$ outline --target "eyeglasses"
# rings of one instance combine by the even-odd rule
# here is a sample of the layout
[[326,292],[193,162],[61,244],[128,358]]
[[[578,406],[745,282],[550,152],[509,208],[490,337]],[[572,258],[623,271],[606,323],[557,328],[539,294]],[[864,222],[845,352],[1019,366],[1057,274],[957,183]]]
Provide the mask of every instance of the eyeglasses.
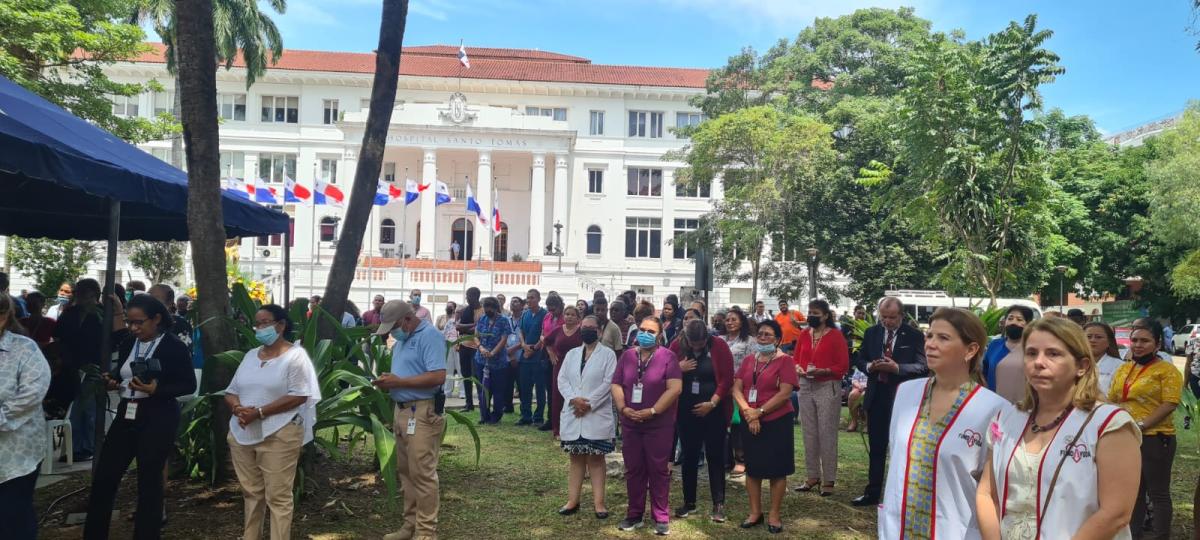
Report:
[[762,338],[769,339],[773,340],[776,339],[776,335],[770,332],[760,332],[756,334],[757,339],[758,338]]
[[125,318],[125,324],[130,327],[139,327],[145,324],[148,321],[145,319],[133,319]]
[[270,321],[256,321],[254,328],[259,329],[267,327],[275,324],[279,321],[275,320]]

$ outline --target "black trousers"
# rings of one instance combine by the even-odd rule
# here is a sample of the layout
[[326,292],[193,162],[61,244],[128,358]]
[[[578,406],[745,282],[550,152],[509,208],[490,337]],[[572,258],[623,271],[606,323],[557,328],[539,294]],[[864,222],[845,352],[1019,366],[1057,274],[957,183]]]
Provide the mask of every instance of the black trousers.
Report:
[[463,387],[466,398],[466,408],[473,408],[473,384],[469,379],[473,374],[474,356],[478,350],[461,345],[458,352],[459,360],[460,373],[463,378]]
[[174,443],[180,417],[178,405],[173,401],[140,401],[135,420],[125,420],[128,401],[122,400],[117,410],[117,414],[105,438],[103,447],[100,451],[89,499],[84,534],[84,540],[103,540],[108,538],[114,499],[121,480],[133,459],[137,459],[137,500],[133,539],[138,540],[161,539],[164,489],[162,471]]
[[[1142,462],[1142,471],[1138,494],[1132,514],[1130,525],[1133,539],[1170,539],[1173,510],[1170,488],[1172,466],[1175,455],[1177,442],[1175,435],[1149,435],[1143,437],[1141,446]],[[1153,532],[1149,533],[1144,531],[1147,498],[1153,505]]]
[[40,464],[31,473],[0,483],[0,537],[9,540],[35,540],[37,536],[37,521],[33,501],[36,482],[40,469]]
[[684,500],[685,504],[694,505],[697,499],[698,470],[702,447],[706,456],[710,492],[714,506],[725,503],[725,471],[726,425],[725,416],[719,408],[702,417],[698,417],[691,413],[691,407],[681,403],[678,413],[677,431],[682,451],[682,480]]
[[868,482],[863,494],[868,497],[877,499],[881,497],[883,487],[890,434],[890,422],[892,414],[894,398],[894,391],[884,390],[875,394],[870,407],[866,411],[868,422],[869,464]]

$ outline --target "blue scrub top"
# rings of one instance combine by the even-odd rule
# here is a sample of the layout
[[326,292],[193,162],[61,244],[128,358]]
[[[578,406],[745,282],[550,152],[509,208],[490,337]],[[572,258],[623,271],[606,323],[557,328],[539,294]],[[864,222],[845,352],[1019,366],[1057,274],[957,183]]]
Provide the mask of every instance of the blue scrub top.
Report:
[[995,370],[998,364],[1009,352],[1004,335],[994,339],[989,343],[984,356],[984,374],[988,389],[994,392],[996,388]]

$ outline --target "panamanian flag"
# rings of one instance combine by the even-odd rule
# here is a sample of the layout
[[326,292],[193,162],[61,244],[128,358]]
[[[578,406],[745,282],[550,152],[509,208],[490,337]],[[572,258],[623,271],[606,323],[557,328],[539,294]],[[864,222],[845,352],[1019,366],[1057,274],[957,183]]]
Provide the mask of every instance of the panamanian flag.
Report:
[[389,189],[386,183],[381,180],[377,180],[377,190],[374,197],[373,204],[377,206],[385,206],[391,202],[392,200]]
[[315,181],[314,202],[315,205],[330,205],[339,207],[343,206],[344,195],[337,187],[330,185],[319,179]]
[[470,64],[465,47],[462,40],[460,40],[460,47],[458,53],[458,57],[461,65],[467,69],[470,69]]
[[404,195],[405,204],[406,206],[414,202],[418,199],[421,192],[423,192],[431,186],[429,184],[419,185],[414,179],[406,179]]
[[441,181],[436,181],[436,189],[435,206],[436,206],[452,202],[453,200],[450,194],[447,184]]
[[500,235],[502,231],[501,225],[502,225],[500,212],[498,202],[499,202],[498,191],[493,190],[493,200],[492,198],[493,205],[491,229],[494,236]]
[[281,204],[273,188],[267,186],[265,180],[260,178],[255,180],[254,187],[253,200],[256,202],[270,204]]
[[250,200],[250,195],[246,185],[241,179],[231,177],[225,179],[223,182],[223,189],[229,194],[242,199]]
[[290,177],[285,175],[284,180],[285,184],[284,199],[285,203],[300,203],[311,202],[312,194],[310,190],[299,184],[295,180]]
[[474,195],[468,182],[466,189],[466,210],[473,212],[481,223],[486,225],[488,221],[486,217],[483,214],[482,210],[474,196]]

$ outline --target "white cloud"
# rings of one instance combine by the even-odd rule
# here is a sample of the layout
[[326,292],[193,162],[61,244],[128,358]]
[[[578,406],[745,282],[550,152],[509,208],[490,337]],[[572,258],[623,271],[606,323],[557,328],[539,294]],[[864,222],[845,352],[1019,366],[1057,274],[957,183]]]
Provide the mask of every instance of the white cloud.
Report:
[[677,9],[706,16],[717,22],[731,26],[741,26],[748,23],[756,27],[790,31],[809,26],[816,17],[834,17],[849,14],[859,9],[874,7],[893,9],[904,7],[914,7],[918,17],[929,19],[935,14],[945,15],[943,0],[724,0],[655,0]]
[[334,14],[322,8],[319,2],[312,0],[291,0],[288,4],[288,9],[283,16],[276,15],[272,12],[272,16],[282,22],[291,22],[296,24],[322,26],[341,26]]
[[436,0],[432,0],[427,2],[413,1],[409,3],[409,15],[418,15],[430,18],[439,21],[445,21],[449,18],[447,10],[443,3]]

